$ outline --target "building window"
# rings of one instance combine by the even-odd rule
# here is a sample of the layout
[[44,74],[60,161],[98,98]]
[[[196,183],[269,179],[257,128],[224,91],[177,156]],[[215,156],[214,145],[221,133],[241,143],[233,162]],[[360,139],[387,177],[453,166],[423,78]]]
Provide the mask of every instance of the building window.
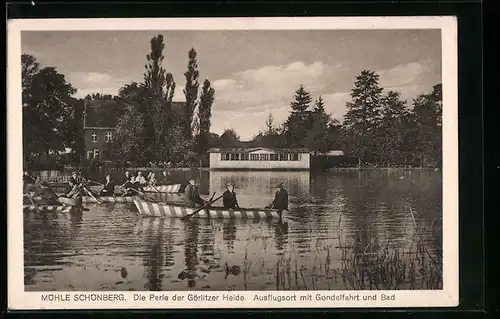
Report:
[[260,154],[260,156],[259,160],[262,161],[269,161],[269,154]]
[[112,142],[112,132],[108,131],[107,133],[106,131],[105,138],[106,143],[108,143]]
[[94,132],[92,134],[92,142],[95,143],[97,142],[97,134],[98,133]]
[[250,154],[250,160],[253,161],[258,161],[259,159],[259,154]]
[[290,160],[293,161],[299,161],[299,154],[297,153],[293,153],[291,154],[290,155]]
[[221,161],[225,161],[229,160],[230,156],[228,153],[221,153]]
[[99,149],[94,149],[93,155],[94,157],[94,159],[99,159],[100,153]]
[[87,159],[93,159],[94,152],[92,151],[88,151],[87,154]]
[[231,153],[230,156],[230,160],[233,161],[238,161],[240,156],[239,155],[241,154],[237,153]]
[[240,159],[243,161],[248,161],[249,159],[249,154],[247,153],[241,153],[240,155]]
[[270,160],[273,161],[278,161],[279,156],[277,155],[279,154],[270,154]]
[[279,154],[279,160],[282,161],[287,161],[288,159],[288,154],[284,153],[280,153],[282,154]]

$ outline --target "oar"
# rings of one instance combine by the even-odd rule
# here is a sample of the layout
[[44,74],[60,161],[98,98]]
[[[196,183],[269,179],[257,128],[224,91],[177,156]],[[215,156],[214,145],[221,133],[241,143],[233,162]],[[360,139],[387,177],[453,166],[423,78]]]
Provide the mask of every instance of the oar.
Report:
[[158,189],[153,185],[150,183],[148,184],[158,193],[160,193]]
[[91,191],[86,188],[86,187],[82,185],[83,186],[81,186],[86,193],[97,202],[97,203],[102,204],[102,201],[101,201],[93,195]]
[[[213,203],[217,201],[218,200],[224,196],[222,195],[215,199],[210,201],[202,207],[198,209],[194,212],[183,217],[182,220],[185,220],[190,218],[202,210],[205,209]],[[212,197],[212,199],[215,194],[215,191]]]
[[[147,199],[154,202],[158,203],[158,201],[157,200],[152,198],[153,197],[150,197],[143,192],[137,189],[131,187],[127,188],[130,189],[145,197]],[[121,186],[124,190],[125,191],[127,190],[122,186]]]
[[34,207],[38,214],[39,212],[40,214],[40,211],[34,202],[32,196],[28,195],[28,197],[31,203]]

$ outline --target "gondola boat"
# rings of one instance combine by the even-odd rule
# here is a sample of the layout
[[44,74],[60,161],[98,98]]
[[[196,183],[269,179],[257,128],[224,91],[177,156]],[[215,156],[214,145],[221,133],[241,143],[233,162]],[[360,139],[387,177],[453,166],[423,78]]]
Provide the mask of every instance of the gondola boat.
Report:
[[76,206],[52,205],[23,205],[23,211],[30,212],[38,212],[36,211],[45,212],[50,212],[67,213],[82,212],[89,209],[87,209],[82,207]]
[[[278,210],[271,209],[251,208],[239,208],[234,210],[230,210],[220,207],[211,206],[198,212],[193,218],[210,219],[280,219],[280,214]],[[133,201],[140,215],[146,217],[178,218],[182,218],[195,212],[199,208],[193,208],[183,205],[175,203],[161,203],[143,200],[137,197],[134,197]],[[282,214],[287,212],[283,210]]]
[[[169,185],[161,185],[153,187],[152,186],[148,186],[142,187],[143,191],[146,193],[155,193],[170,194],[181,193],[184,191],[185,185],[181,184],[173,184]],[[102,189],[102,185],[93,185],[88,188],[94,192],[98,192]],[[120,187],[116,185],[115,189],[115,193],[118,193],[118,191],[121,191]]]

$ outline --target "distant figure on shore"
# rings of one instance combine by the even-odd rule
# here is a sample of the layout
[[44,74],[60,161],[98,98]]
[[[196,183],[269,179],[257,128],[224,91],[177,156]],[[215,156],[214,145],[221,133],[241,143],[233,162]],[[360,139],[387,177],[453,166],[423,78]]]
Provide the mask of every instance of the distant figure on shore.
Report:
[[190,180],[188,185],[186,186],[185,191],[185,204],[190,207],[194,207],[201,206],[205,205],[205,202],[200,196],[198,188],[194,180]]
[[81,187],[74,178],[70,178],[69,183],[71,189],[69,193],[65,195],[59,196],[58,201],[62,204],[68,206],[82,206],[82,197],[83,193]]
[[230,183],[227,184],[227,189],[223,194],[223,205],[225,209],[232,209],[239,208],[239,204],[238,203],[236,194],[234,190],[234,185]]
[[106,176],[106,182],[103,188],[100,192],[100,196],[113,196],[114,194],[115,183],[112,181],[111,176],[112,175],[108,174]]
[[288,210],[288,195],[287,191],[283,188],[283,184],[281,181],[276,187],[277,189],[273,202],[269,205],[266,208],[279,210],[278,211],[278,212],[280,216],[280,221],[281,219],[282,211],[284,210]]

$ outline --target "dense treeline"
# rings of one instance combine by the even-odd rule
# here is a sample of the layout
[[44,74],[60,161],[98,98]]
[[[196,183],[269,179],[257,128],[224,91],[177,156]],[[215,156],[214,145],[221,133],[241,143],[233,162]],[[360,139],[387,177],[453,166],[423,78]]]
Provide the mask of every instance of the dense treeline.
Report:
[[[120,89],[117,96],[96,94],[87,95],[85,99],[114,100],[116,124],[113,142],[106,151],[112,161],[121,165],[163,165],[167,163],[178,166],[194,166],[207,159],[206,150],[211,147],[234,147],[309,148],[315,155],[334,150],[343,150],[346,159],[355,159],[354,164],[361,166],[441,166],[441,146],[442,88],[440,83],[434,86],[432,92],[414,97],[411,107],[396,91],[385,91],[379,84],[379,77],[374,71],[364,70],[356,77],[342,124],[325,111],[326,105],[321,95],[314,99],[303,85],[296,90],[291,100],[289,116],[283,123],[277,125],[271,113],[265,123],[265,128],[250,141],[242,142],[235,129],[227,129],[220,135],[210,132],[212,108],[215,102],[215,91],[207,78],[201,85],[196,52],[193,48],[187,53],[187,69],[185,73],[184,97],[181,103],[173,101],[177,86],[174,76],[163,68],[165,44],[163,36],[159,35],[151,39],[149,52],[146,57],[143,81],[130,83]],[[23,144],[25,166],[40,162],[41,157],[67,149],[73,150],[65,159],[64,164],[84,164],[83,117],[84,101],[73,97],[77,90],[53,67],[41,68],[34,56],[22,54]]]

